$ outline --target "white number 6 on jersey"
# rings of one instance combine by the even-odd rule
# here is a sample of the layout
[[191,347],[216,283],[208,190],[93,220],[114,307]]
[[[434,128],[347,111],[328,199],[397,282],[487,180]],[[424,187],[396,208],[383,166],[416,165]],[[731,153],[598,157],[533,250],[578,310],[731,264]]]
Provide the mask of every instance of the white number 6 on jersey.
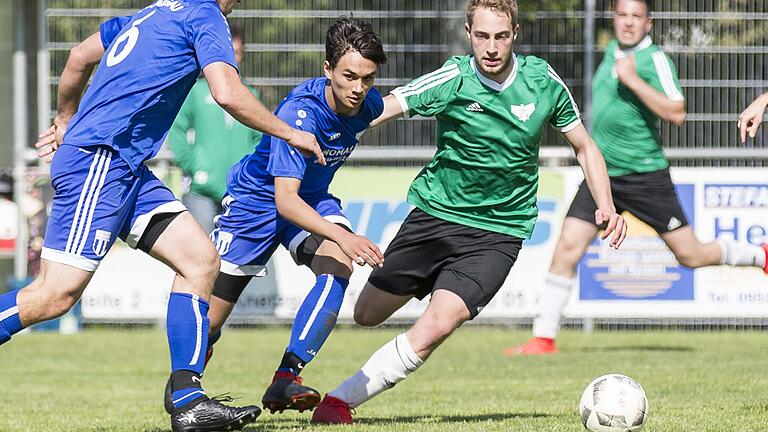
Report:
[[[138,26],[140,24],[152,16],[157,11],[154,10],[142,18],[136,20],[128,30],[117,38],[113,43],[110,51],[107,56],[106,65],[109,67],[115,66],[124,60],[130,54],[137,44],[140,32]],[[123,44],[122,48],[118,53],[117,50]]]

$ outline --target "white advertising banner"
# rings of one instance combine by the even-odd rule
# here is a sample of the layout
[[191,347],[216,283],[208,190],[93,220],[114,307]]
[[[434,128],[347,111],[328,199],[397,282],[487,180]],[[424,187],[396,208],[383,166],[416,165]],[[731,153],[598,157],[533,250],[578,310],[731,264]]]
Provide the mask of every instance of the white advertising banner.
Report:
[[[579,267],[577,281],[565,314],[574,317],[768,317],[768,278],[758,269],[716,267],[690,271],[679,266],[670,252],[652,229],[630,215],[626,215],[630,223],[629,237],[619,251],[610,250],[605,244],[597,241],[589,248]],[[692,168],[672,170],[678,195],[690,222],[701,242],[713,241],[716,237],[726,237],[759,245],[768,237],[768,179],[764,169],[713,169]],[[501,290],[478,317],[489,319],[532,317],[535,313],[536,298],[547,272],[563,218],[582,178],[579,168],[541,169],[538,199],[539,217],[531,240],[526,241],[517,262]],[[88,319],[141,320],[162,319],[173,276],[169,269],[140,252],[118,245],[108,255],[83,296],[83,316]],[[345,212],[356,232],[386,248],[412,207],[405,200],[407,188],[419,169],[397,168],[343,168],[337,175],[331,191],[343,201]],[[270,263],[268,276],[254,279],[243,294],[231,317],[231,322],[248,322],[291,319],[315,281],[311,270],[296,265],[288,252],[280,247]],[[355,267],[340,315],[341,319],[351,320],[354,303],[370,272],[368,267]],[[396,313],[395,318],[410,319],[418,316],[426,303],[413,301]]]

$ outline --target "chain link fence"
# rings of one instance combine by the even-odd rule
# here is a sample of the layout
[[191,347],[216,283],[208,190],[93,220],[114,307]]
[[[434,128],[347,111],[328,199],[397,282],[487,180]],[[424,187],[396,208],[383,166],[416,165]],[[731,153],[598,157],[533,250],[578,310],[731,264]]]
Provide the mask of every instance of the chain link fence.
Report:
[[[762,0],[660,0],[655,2],[653,39],[676,63],[687,100],[688,120],[683,127],[662,125],[663,142],[674,164],[682,166],[764,166],[768,159],[763,136],[742,146],[738,141],[735,125],[737,114],[755,97],[768,87],[766,56],[768,52],[768,5]],[[259,89],[267,107],[275,107],[292,87],[304,80],[322,74],[325,29],[338,17],[350,15],[372,21],[386,46],[390,61],[380,69],[377,85],[384,95],[395,87],[441,66],[448,56],[465,54],[469,51],[463,30],[465,0],[337,0],[267,1],[245,0],[229,19],[245,30],[247,55],[241,69],[245,80]],[[549,61],[570,87],[578,103],[584,108],[588,101],[585,89],[611,35],[610,0],[521,1],[521,31],[515,49],[518,53],[538,55]],[[50,53],[49,86],[53,108],[58,75],[64,66],[70,47],[98,29],[99,23],[110,16],[132,13],[151,2],[145,0],[45,0],[46,46]],[[358,154],[368,152],[367,163],[389,165],[420,164],[432,154],[435,120],[416,117],[391,123],[364,135]],[[560,156],[560,161],[567,160],[568,150],[558,133],[549,129],[543,136],[542,145],[546,155]]]

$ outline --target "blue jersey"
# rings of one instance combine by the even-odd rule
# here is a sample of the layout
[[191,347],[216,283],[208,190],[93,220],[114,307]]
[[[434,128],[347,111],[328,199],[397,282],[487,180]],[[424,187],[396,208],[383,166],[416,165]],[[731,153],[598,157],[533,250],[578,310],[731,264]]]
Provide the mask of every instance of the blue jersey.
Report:
[[101,144],[109,146],[116,150],[135,173],[140,165],[158,152],[182,104],[203,68],[211,63],[222,62],[237,67],[227,22],[215,0],[159,0],[131,16],[114,18],[103,23],[99,29],[105,52],[93,80],[68,128],[63,143],[81,147]]
[[357,145],[359,138],[374,119],[381,115],[383,108],[382,97],[374,87],[368,92],[360,112],[354,116],[340,116],[331,109],[327,102],[325,94],[328,83],[327,77],[308,80],[294,88],[278,107],[275,114],[288,124],[298,129],[314,134],[326,158],[327,166],[317,164],[314,157],[306,157],[280,139],[265,134],[253,153],[245,157],[229,171],[228,193],[237,200],[250,203],[258,208],[274,207],[274,177],[290,177],[302,180],[298,195],[307,202],[314,202],[327,196],[329,186],[336,172],[346,160]]

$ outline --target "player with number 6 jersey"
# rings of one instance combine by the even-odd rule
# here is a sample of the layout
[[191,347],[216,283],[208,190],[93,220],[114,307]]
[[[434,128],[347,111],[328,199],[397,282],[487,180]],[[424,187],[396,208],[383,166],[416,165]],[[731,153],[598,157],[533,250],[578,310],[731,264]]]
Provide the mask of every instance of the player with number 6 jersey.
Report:
[[[55,191],[44,243],[41,275],[27,289],[0,295],[0,344],[8,341],[13,334],[30,325],[62,315],[78,300],[101,260],[118,237],[166,264],[176,272],[167,308],[167,334],[170,351],[173,404],[171,423],[173,431],[234,430],[254,420],[260,413],[258,406],[233,407],[222,404],[220,398],[207,398],[201,382],[209,323],[207,316],[208,302],[220,260],[208,237],[166,186],[145,167],[145,162],[157,153],[174,119],[201,70],[206,75],[214,100],[243,124],[281,138],[298,149],[314,153],[324,160],[313,135],[292,128],[271,114],[239,80],[227,19],[238,0],[158,0],[130,16],[112,18],[101,25],[100,30],[72,49],[58,86],[56,119],[53,126],[41,136],[37,146],[42,157],[52,156],[51,179]],[[85,96],[79,101],[94,65],[100,65]]]

